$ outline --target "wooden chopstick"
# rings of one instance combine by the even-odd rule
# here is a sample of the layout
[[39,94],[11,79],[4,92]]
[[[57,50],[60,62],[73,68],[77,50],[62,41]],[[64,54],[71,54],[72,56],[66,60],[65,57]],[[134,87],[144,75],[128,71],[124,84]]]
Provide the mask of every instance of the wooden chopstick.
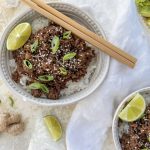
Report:
[[31,0],[35,3],[42,8],[46,10],[57,17],[61,19],[72,26],[73,26],[77,29],[81,31],[92,38],[101,43],[110,48],[120,55],[121,55],[126,58],[130,60],[128,61],[133,61],[131,62],[136,63],[136,59],[130,55],[129,55],[120,49],[110,43],[109,43],[105,40],[99,36],[97,35],[93,32],[92,32],[83,26],[73,20],[60,12],[48,5],[42,1],[40,0]]
[[[111,44],[104,40],[92,32],[92,35],[96,35],[93,39],[91,35],[90,36],[88,35],[90,31],[82,26],[80,25],[77,26],[81,27],[80,26],[82,27],[82,30],[87,30],[85,33],[85,31],[83,32],[71,25],[66,22],[60,18],[54,15],[47,10],[48,5],[42,3],[44,5],[43,7],[40,5],[41,3],[41,1],[38,1],[38,4],[33,2],[29,0],[21,0],[30,6],[31,8],[48,18],[54,21],[55,22],[68,30],[72,31],[75,34],[86,41],[100,49],[104,52],[108,54],[116,59],[121,62],[127,65],[132,68],[135,66],[136,60],[135,58],[124,52],[117,48]],[[115,47],[115,51],[111,48],[114,47]],[[87,32],[88,31],[88,34],[84,34]],[[103,41],[105,41],[105,44],[102,42]],[[45,10],[45,5],[46,5],[46,9]],[[99,39],[100,40],[102,41],[100,43]],[[35,1],[37,0],[33,0]],[[39,4],[40,6],[38,6]],[[121,53],[119,52],[121,51]],[[98,40],[95,40],[96,39]]]

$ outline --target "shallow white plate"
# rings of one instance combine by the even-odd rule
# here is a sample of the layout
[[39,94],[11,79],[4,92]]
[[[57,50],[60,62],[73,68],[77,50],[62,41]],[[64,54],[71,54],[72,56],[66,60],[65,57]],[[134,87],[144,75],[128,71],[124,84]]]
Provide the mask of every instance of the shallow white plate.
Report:
[[[90,82],[87,88],[83,90],[73,94],[69,96],[60,97],[60,99],[58,100],[53,100],[41,98],[37,98],[33,97],[30,93],[26,92],[23,88],[14,82],[11,78],[11,74],[9,66],[9,61],[11,56],[9,52],[6,49],[6,40],[8,35],[13,28],[18,24],[22,22],[32,22],[32,20],[39,17],[40,15],[36,12],[31,10],[27,10],[27,11],[21,14],[17,17],[8,25],[3,34],[0,43],[0,48],[1,52],[0,55],[0,65],[3,79],[8,86],[14,93],[22,95],[24,100],[30,101],[38,104],[45,105],[60,105],[69,104],[80,100],[92,93],[102,82],[104,79],[107,73],[109,66],[109,56],[98,50],[96,50],[100,52],[97,54],[96,67],[95,71],[93,74],[90,80]],[[95,20],[94,20],[90,17],[84,12],[80,9],[72,5],[64,3],[56,2],[58,3],[50,3],[51,6],[58,10],[82,24],[92,31],[101,36],[103,36],[103,38],[106,38],[104,33],[101,27],[97,24]]]

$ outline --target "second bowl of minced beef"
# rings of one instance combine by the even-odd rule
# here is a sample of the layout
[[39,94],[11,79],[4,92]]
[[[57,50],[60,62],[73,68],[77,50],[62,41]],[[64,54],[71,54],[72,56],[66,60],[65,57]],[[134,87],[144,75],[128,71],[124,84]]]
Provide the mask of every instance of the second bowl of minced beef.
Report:
[[118,107],[114,116],[112,128],[114,142],[117,150],[149,150],[150,148],[150,87],[145,87],[147,88],[144,88],[134,92],[125,98],[122,102]]
[[[20,15],[14,20],[9,25],[6,29],[2,37],[1,44],[1,66],[3,78],[7,84],[15,93],[23,96],[23,99],[44,105],[60,105],[67,104],[78,101],[93,92],[102,82],[107,73],[109,65],[109,57],[99,50],[93,47],[86,42],[75,35],[54,22],[43,17],[34,11],[28,10]],[[105,36],[102,30],[93,19],[92,19],[85,13],[81,10],[69,4],[61,3],[50,3],[51,6],[57,9],[75,20],[81,24],[105,38]],[[30,24],[32,29],[32,33],[30,37],[24,45],[20,48],[14,51],[7,51],[6,45],[6,41],[9,34],[16,26],[24,22]]]

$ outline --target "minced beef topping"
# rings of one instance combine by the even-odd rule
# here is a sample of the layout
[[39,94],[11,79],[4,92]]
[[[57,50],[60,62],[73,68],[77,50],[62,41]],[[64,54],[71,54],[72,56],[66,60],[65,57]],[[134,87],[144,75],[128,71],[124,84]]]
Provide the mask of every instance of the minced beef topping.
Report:
[[[143,117],[140,119],[134,122],[130,123],[128,123],[129,127],[128,133],[123,133],[122,138],[121,136],[120,141],[122,149],[123,150],[150,150],[150,103],[147,107]],[[120,122],[121,124],[121,121]]]
[[[33,83],[39,83],[45,86],[49,90],[44,93],[43,88],[31,88],[31,94],[36,97],[40,97],[43,95],[47,96],[47,98],[52,99],[59,99],[60,95],[60,91],[65,88],[68,81],[78,81],[87,73],[86,71],[88,66],[91,61],[95,56],[94,50],[86,44],[86,42],[78,37],[71,33],[67,39],[62,38],[65,32],[67,32],[64,28],[58,25],[51,21],[48,26],[31,35],[29,39],[23,47],[13,52],[13,57],[17,65],[16,71],[12,74],[12,78],[15,82],[19,83],[21,76],[24,75],[28,76],[31,79],[25,85],[29,86]],[[55,54],[52,51],[52,42],[55,37],[59,38],[59,46]],[[39,76],[52,76],[54,80],[47,81],[43,81],[39,80]],[[65,55],[71,53],[75,53],[76,55],[69,59],[64,61],[63,59]],[[35,51],[32,51],[32,48],[37,40],[38,44],[34,48]],[[61,71],[61,68],[66,71],[64,75]],[[58,46],[55,43],[54,46]],[[31,67],[27,67],[28,64]],[[26,61],[26,64],[23,62]]]

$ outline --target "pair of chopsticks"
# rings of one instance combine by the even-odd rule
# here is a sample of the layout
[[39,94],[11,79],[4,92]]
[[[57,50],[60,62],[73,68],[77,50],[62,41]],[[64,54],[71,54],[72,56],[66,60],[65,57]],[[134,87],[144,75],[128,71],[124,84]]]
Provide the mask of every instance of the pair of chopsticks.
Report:
[[66,29],[69,30],[76,35],[94,46],[98,48],[102,51],[106,53],[117,60],[126,65],[132,68],[134,68],[135,65],[137,60],[132,56],[118,48],[112,44],[108,42],[101,37],[97,35],[83,26],[63,14],[45,3],[41,0],[21,0],[28,5],[34,10],[51,20],[60,25]]

